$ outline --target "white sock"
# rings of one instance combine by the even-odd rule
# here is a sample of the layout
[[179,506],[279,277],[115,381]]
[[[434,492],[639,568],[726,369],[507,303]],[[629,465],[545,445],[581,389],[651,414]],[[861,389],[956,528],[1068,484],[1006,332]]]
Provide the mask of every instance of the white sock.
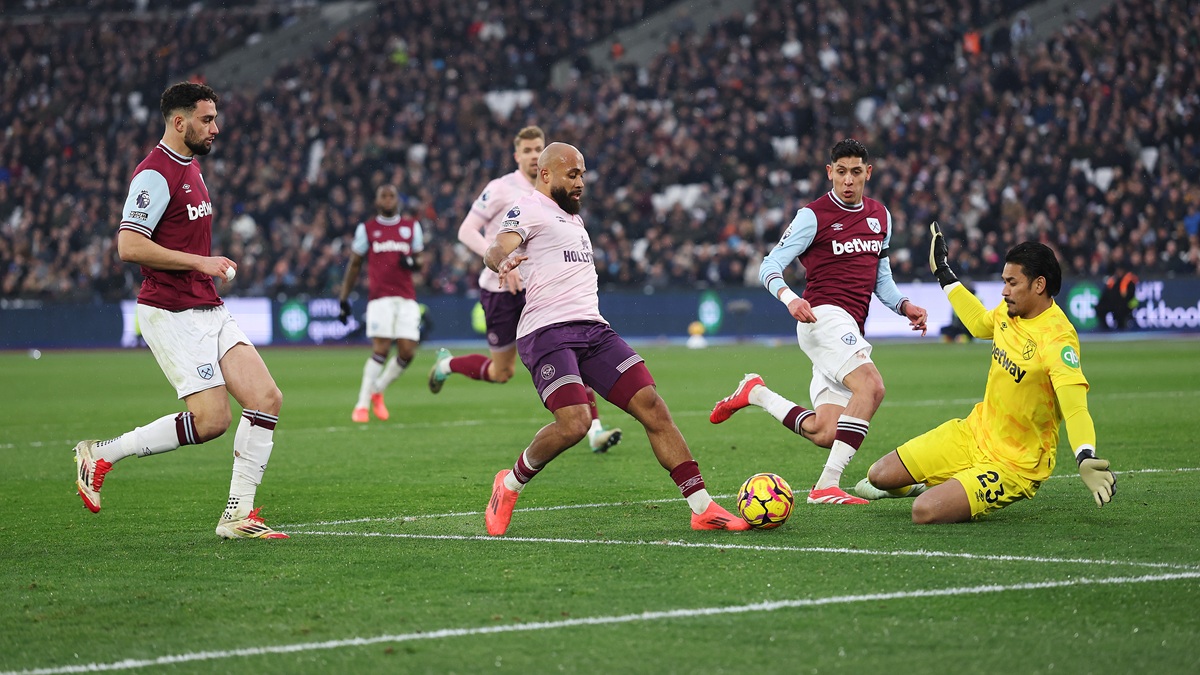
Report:
[[384,368],[383,364],[375,360],[373,356],[366,361],[363,370],[362,381],[360,386],[360,390],[356,408],[366,408],[369,404],[371,394],[375,393],[374,386]]
[[517,480],[511,471],[503,480],[504,486],[510,490],[521,492],[526,484]]
[[[252,510],[257,488],[261,482],[273,448],[273,433],[277,417],[257,411],[248,410],[243,412],[234,437],[234,458],[228,505],[222,519],[230,520],[244,517]],[[255,417],[269,424],[266,426],[250,422]]]
[[591,425],[589,430],[589,434],[599,433],[603,430],[603,426],[598,418],[592,420]]
[[387,364],[382,373],[375,381],[373,393],[381,393],[404,372],[407,364],[401,365],[397,359],[390,359]]
[[157,419],[150,423],[130,431],[117,438],[98,443],[96,447],[96,458],[113,463],[135,454],[142,457],[172,451],[179,447],[176,419],[178,412]]
[[701,489],[689,495],[686,499],[693,513],[698,515],[704,513],[713,501],[706,489]]
[[838,486],[843,472],[855,455],[856,451],[853,447],[842,441],[835,440],[831,448],[828,458],[821,475],[815,487],[821,489]]
[[749,401],[753,404],[759,406],[782,423],[789,412],[794,408],[796,404],[763,386],[753,388],[749,396]]

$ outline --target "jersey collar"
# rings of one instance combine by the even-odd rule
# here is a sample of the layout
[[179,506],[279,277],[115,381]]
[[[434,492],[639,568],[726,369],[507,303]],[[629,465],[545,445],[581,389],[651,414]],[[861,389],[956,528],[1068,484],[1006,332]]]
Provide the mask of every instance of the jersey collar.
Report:
[[834,192],[833,190],[830,190],[828,194],[832,200],[837,206],[846,211],[853,212],[862,211],[865,207],[865,198],[857,205],[851,206],[842,201]]
[[191,163],[193,159],[193,157],[184,156],[174,151],[165,144],[161,142],[156,146],[165,153],[172,160],[182,165],[187,165]]

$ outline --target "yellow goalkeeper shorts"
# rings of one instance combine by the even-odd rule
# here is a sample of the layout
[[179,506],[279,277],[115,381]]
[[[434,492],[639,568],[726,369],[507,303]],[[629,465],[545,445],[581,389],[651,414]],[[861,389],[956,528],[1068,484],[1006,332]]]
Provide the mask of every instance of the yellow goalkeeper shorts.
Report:
[[971,506],[972,519],[976,519],[983,515],[1000,509],[1014,502],[1033,497],[1041,483],[1027,479],[1008,466],[992,460],[978,447],[965,419],[953,419],[901,445],[897,450],[899,457],[914,478],[931,486],[938,485],[954,478],[964,487]]

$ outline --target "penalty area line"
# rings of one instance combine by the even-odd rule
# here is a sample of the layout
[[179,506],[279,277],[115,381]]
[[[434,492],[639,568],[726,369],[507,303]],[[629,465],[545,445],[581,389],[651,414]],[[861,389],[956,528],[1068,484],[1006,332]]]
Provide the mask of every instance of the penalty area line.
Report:
[[760,602],[741,605],[653,611],[630,614],[579,618],[505,625],[440,629],[424,632],[416,632],[227,650],[213,650],[161,656],[149,659],[128,659],[107,663],[93,663],[5,672],[0,675],[56,675],[74,673],[113,671],[242,657],[248,657],[417,641],[560,629],[569,627],[613,625],[838,605],[899,600],[976,595],[995,593],[1045,590],[1081,586],[1124,585],[1200,578],[1200,572],[1154,575],[1072,579],[1004,585],[987,585],[848,595]]

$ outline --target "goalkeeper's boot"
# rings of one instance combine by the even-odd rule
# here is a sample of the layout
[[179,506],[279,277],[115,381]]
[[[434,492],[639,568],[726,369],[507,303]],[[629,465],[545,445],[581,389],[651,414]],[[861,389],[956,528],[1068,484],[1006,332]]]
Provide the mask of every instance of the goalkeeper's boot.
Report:
[[369,422],[369,412],[367,407],[355,407],[352,413],[352,421],[358,423],[365,423]]
[[98,441],[94,440],[87,440],[77,444],[74,449],[77,468],[77,490],[86,508],[93,513],[98,513],[101,508],[101,501],[100,492],[107,473],[112,468],[112,464],[106,460],[93,458],[92,452]]
[[439,348],[436,355],[434,364],[430,371],[428,381],[428,386],[431,393],[436,394],[441,391],[448,376],[450,371],[448,362],[452,357],[451,353],[445,348]]
[[372,411],[377,418],[382,421],[385,421],[389,419],[389,412],[385,404],[382,392],[372,394],[370,399]]
[[741,531],[750,529],[749,523],[743,519],[730,513],[713,500],[702,514],[691,513],[691,530],[718,530]]
[[833,486],[828,488],[818,489],[815,486],[810,492],[807,499],[808,504],[862,505],[871,503],[866,499],[853,496],[847,493],[838,486]]
[[873,486],[867,478],[863,478],[855,487],[855,491],[858,496],[870,500],[875,500],[889,498],[906,498],[915,497],[926,491],[927,487],[923,482],[893,490],[882,490]]
[[749,396],[753,388],[764,384],[763,380],[757,373],[750,373],[745,375],[733,393],[716,404],[710,414],[710,422],[716,425],[727,420],[736,412],[750,405]]
[[289,539],[288,535],[274,530],[267,526],[259,514],[261,507],[254,509],[243,517],[239,517],[235,514],[232,518],[220,520],[216,528],[216,534],[223,539]]
[[520,493],[507,488],[504,483],[504,479],[512,470],[503,470],[496,474],[493,485],[492,495],[485,513],[485,520],[488,534],[492,536],[499,536],[505,533],[511,520],[513,510]]
[[618,428],[606,428],[601,425],[595,425],[588,431],[587,436],[591,450],[595,453],[605,453],[610,448],[618,444],[622,438],[622,431]]

